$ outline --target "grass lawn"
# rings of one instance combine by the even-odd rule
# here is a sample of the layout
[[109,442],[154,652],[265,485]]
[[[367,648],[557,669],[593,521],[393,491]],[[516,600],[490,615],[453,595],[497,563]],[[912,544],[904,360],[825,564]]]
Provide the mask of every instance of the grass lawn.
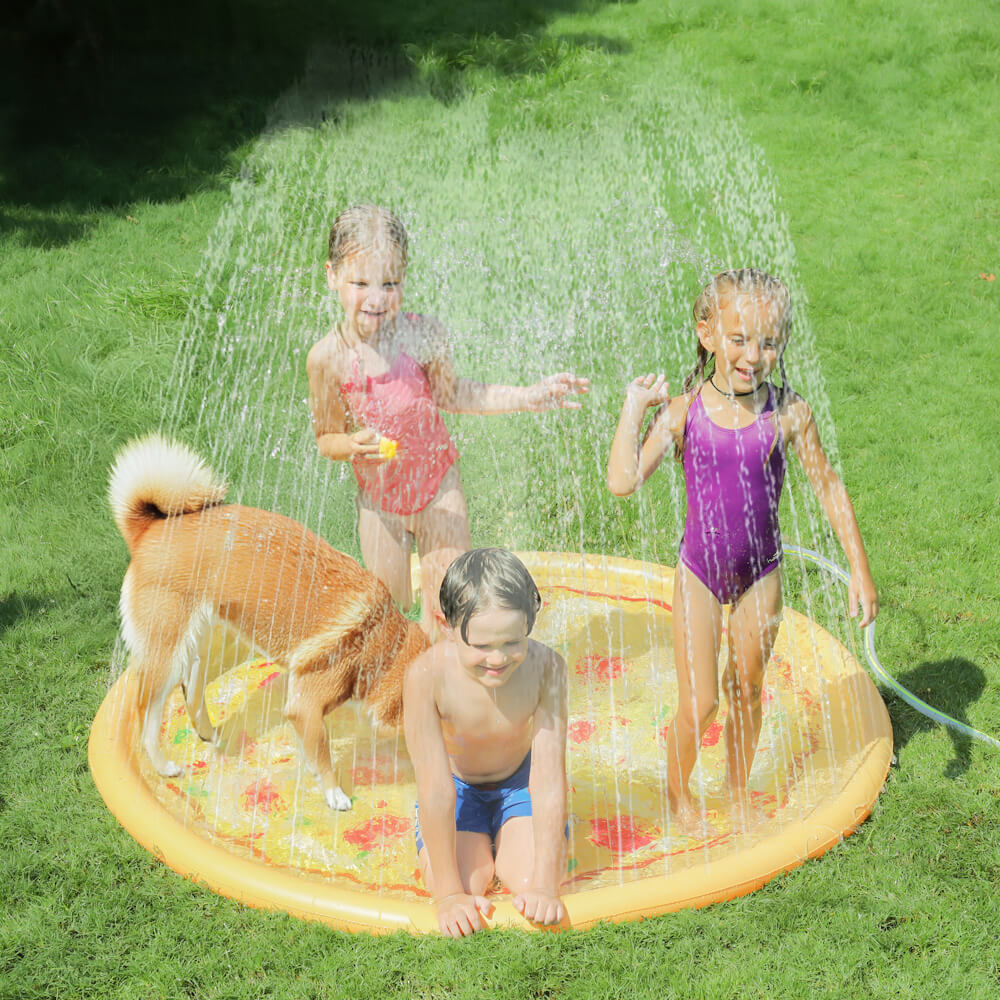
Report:
[[[793,2],[433,2],[372,11],[266,0],[121,13],[112,0],[93,0],[44,21],[32,5],[0,26],[0,143],[0,664],[0,998],[299,997],[995,997],[1000,986],[995,897],[1000,874],[1000,753],[937,726],[890,698],[898,762],[869,822],[835,850],[740,900],[639,923],[557,935],[488,934],[467,941],[353,936],[237,905],[180,879],[135,844],[105,809],[86,769],[87,730],[108,685],[125,551],[105,507],[107,466],[131,435],[167,425],[222,459],[240,498],[299,514],[345,551],[356,551],[343,481],[305,456],[304,417],[279,445],[295,458],[270,479],[257,431],[304,396],[301,323],[320,316],[322,232],[339,203],[363,195],[401,205],[415,228],[412,303],[480,336],[455,349],[462,371],[482,376],[549,368],[564,355],[595,378],[585,429],[564,418],[456,421],[466,480],[511,482],[505,509],[470,491],[474,537],[542,547],[584,547],[674,561],[678,477],[661,472],[657,495],[613,504],[598,477],[626,378],[649,363],[677,378],[694,356],[683,321],[699,265],[739,252],[789,275],[801,304],[800,347],[790,368],[817,413],[857,509],[882,599],[878,646],[884,664],[922,699],[990,734],[1000,734],[1000,599],[991,557],[1000,548],[998,379],[991,356],[1000,300],[1000,135],[996,127],[1000,10],[963,1],[898,4]],[[289,297],[291,321],[267,307],[274,379],[239,383],[250,362],[222,368],[218,348],[238,333],[257,292]],[[509,442],[522,441],[532,469],[564,467],[543,518],[527,522],[506,516],[532,502]],[[659,209],[692,241],[692,260],[656,284]],[[538,226],[463,230],[463,220],[501,218],[505,199]],[[556,226],[563,269],[531,270]],[[427,189],[407,189],[407,163],[418,165]],[[640,537],[653,508],[669,512]]]

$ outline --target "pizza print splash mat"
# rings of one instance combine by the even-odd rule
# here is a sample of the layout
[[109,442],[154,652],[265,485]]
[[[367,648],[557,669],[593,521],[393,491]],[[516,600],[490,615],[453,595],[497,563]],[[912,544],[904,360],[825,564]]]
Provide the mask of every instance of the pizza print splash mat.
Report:
[[[522,557],[538,582],[544,603],[533,636],[563,654],[570,673],[568,756],[570,833],[569,870],[564,890],[571,923],[579,927],[600,919],[627,919],[740,894],[831,846],[866,817],[882,785],[891,755],[891,733],[884,707],[863,669],[841,644],[809,619],[787,608],[765,679],[762,734],[750,781],[755,821],[748,830],[734,830],[725,774],[725,700],[703,743],[690,787],[702,805],[707,830],[694,838],[676,827],[666,807],[666,729],[676,706],[671,613],[673,571],[668,567],[598,556],[526,553]],[[345,706],[326,718],[340,781],[353,803],[351,811],[333,812],[322,800],[314,777],[302,763],[295,733],[280,717],[287,676],[284,667],[243,647],[230,631],[219,628],[204,651],[221,673],[208,689],[209,713],[224,733],[224,753],[199,741],[177,690],[169,701],[161,735],[171,758],[185,767],[181,777],[161,778],[138,749],[136,720],[129,716],[127,673],[111,691],[95,723],[90,760],[102,795],[125,826],[170,865],[230,895],[259,905],[276,906],[352,929],[433,928],[431,901],[419,877],[414,840],[415,780],[401,732],[373,727],[359,707]],[[162,819],[152,834],[139,835],[103,786],[123,779],[142,785]],[[273,874],[307,901],[332,892],[333,915],[255,895]],[[239,873],[235,892],[210,874],[198,844],[213,857],[231,857]],[[188,846],[180,864],[171,857],[170,840],[176,832]],[[104,739],[111,759],[94,763]],[[724,634],[720,665],[727,655]]]

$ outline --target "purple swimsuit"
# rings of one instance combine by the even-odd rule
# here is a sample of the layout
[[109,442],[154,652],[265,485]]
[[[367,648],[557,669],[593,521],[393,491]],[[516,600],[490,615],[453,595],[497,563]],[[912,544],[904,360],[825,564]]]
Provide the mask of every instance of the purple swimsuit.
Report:
[[782,554],[778,515],[778,506],[786,469],[784,443],[776,416],[774,388],[768,385],[768,400],[758,419],[743,429],[726,429],[712,422],[699,395],[690,406],[686,420],[683,462],[687,500],[687,513],[679,558],[705,584],[721,604],[735,603],[755,582],[779,566]]

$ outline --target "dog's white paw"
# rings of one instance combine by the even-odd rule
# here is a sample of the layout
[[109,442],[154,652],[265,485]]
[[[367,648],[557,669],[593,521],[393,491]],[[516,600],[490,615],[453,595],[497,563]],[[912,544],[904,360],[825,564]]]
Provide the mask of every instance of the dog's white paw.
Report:
[[170,778],[179,776],[184,773],[184,768],[180,765],[165,758],[162,762],[156,765],[156,769],[161,776]]
[[324,797],[329,807],[334,810],[341,811],[351,810],[352,806],[351,800],[338,786],[327,791]]

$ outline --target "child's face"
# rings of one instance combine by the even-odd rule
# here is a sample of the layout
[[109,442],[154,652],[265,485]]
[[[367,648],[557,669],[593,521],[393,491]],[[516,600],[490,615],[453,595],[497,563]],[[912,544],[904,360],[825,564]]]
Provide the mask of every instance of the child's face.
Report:
[[698,335],[704,347],[715,356],[716,366],[714,375],[721,389],[737,392],[749,392],[761,385],[775,368],[787,339],[781,332],[781,318],[776,302],[768,296],[743,293],[735,293],[723,299],[715,316],[698,324]]
[[523,611],[497,607],[482,609],[469,619],[467,630],[467,641],[463,640],[459,628],[444,627],[448,639],[456,644],[459,662],[467,674],[485,687],[495,688],[505,684],[524,660],[527,654],[529,641],[526,615]]
[[327,273],[329,286],[338,293],[348,327],[364,339],[371,337],[385,322],[394,320],[401,306],[405,274],[399,254],[391,250],[379,251],[359,251],[342,262],[336,270],[327,261]]

